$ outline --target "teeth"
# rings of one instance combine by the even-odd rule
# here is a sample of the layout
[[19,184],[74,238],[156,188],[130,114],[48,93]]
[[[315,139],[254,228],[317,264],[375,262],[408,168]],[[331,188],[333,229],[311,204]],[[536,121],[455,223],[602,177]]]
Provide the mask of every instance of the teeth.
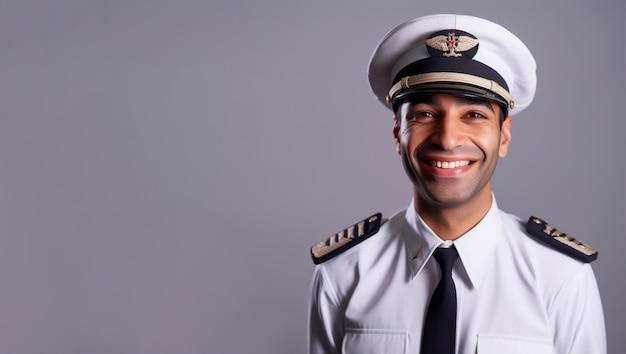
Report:
[[470,164],[470,160],[465,160],[461,161],[449,161],[451,162],[445,161],[430,161],[431,165],[439,168],[448,169],[456,168],[469,165]]

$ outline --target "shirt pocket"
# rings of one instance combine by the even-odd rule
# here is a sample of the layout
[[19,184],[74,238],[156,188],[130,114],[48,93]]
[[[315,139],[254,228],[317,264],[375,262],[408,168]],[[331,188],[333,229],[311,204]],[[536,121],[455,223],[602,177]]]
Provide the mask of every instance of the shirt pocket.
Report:
[[375,329],[346,328],[342,348],[342,354],[406,354],[408,346],[408,332],[399,330]]
[[553,354],[553,347],[551,339],[542,337],[537,338],[533,337],[521,337],[491,334],[479,334],[478,337],[477,354]]

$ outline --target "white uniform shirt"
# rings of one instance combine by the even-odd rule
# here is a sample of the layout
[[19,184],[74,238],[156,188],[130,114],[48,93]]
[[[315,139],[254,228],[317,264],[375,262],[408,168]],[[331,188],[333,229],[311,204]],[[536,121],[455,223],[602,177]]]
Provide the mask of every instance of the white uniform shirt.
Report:
[[[531,354],[606,354],[605,328],[600,296],[591,266],[556,251],[527,235],[524,230],[524,221],[499,210],[494,199],[491,209],[479,224],[454,242],[460,256],[452,270],[457,292],[457,353],[468,354]],[[349,353],[419,354],[422,328],[430,297],[439,280],[439,266],[431,256],[435,249],[443,243],[421,219],[411,204],[409,208],[391,217],[374,236],[315,268],[309,302],[309,323],[308,350],[310,354]]]

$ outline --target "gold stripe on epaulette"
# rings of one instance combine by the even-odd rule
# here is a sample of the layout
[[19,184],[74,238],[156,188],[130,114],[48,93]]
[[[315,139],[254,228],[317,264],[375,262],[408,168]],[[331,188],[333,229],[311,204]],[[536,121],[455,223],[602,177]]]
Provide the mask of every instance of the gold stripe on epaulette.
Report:
[[565,244],[575,249],[584,254],[589,256],[595,254],[596,250],[590,246],[576,239],[571,238],[564,236],[553,236],[555,240],[556,240]]
[[533,222],[540,225],[543,224],[544,228],[542,231],[547,235],[551,236],[554,239],[570,247],[575,249],[584,254],[588,256],[595,254],[597,251],[592,247],[568,235],[560,230],[555,228],[539,219],[534,218]]
[[343,230],[336,234],[331,236],[325,241],[320,242],[312,247],[312,253],[316,258],[320,258],[345,245],[351,242],[353,239],[361,237],[365,234],[365,221],[362,221],[357,224],[350,227],[346,230]]

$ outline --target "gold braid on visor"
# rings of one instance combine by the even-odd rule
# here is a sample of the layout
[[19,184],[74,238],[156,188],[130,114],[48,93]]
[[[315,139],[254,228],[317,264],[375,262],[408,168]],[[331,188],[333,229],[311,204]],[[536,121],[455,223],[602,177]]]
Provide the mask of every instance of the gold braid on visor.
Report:
[[386,99],[389,105],[394,96],[401,91],[419,85],[434,83],[444,84],[463,84],[484,89],[492,92],[504,99],[507,102],[510,109],[514,109],[514,102],[508,91],[496,82],[491,80],[464,73],[444,72],[433,72],[404,77],[392,86]]

